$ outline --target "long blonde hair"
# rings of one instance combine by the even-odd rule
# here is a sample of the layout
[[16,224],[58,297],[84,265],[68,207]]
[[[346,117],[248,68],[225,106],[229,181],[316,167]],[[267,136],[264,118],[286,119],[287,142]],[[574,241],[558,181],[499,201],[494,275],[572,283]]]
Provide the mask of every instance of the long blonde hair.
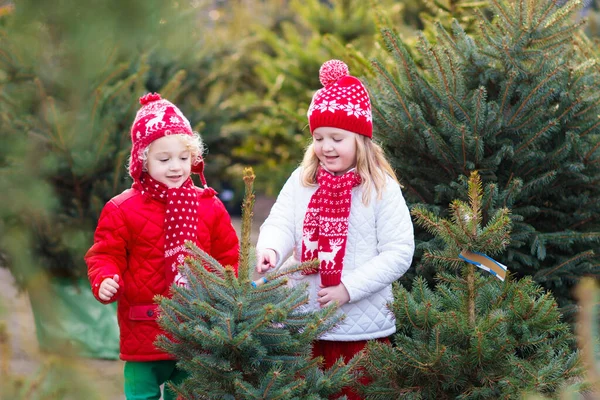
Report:
[[[388,174],[394,181],[399,182],[391,166],[384,155],[383,149],[370,138],[366,136],[355,134],[357,158],[356,170],[361,178],[361,185],[363,189],[362,201],[365,206],[369,206],[371,193],[374,187],[377,195],[377,199],[381,199],[386,183]],[[302,177],[302,184],[306,186],[317,185],[317,173],[320,162],[314,150],[314,141],[306,149],[303,160],[301,164],[303,168]]]

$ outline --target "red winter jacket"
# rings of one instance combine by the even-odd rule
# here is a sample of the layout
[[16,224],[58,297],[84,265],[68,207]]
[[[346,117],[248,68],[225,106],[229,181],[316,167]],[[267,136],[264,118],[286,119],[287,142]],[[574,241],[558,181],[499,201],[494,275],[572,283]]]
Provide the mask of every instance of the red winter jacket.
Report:
[[[118,275],[120,288],[111,301],[118,301],[118,319],[120,330],[120,359],[127,361],[151,361],[172,359],[172,356],[156,348],[154,344],[157,334],[165,332],[156,323],[157,307],[153,300],[156,294],[169,296],[170,283],[165,280],[164,235],[165,205],[140,192],[135,183],[133,187],[110,200],[105,206],[100,216],[94,239],[94,243],[85,256],[85,260],[88,266],[88,275],[94,296],[102,302],[98,297],[99,286],[104,279]],[[210,195],[205,197],[199,196],[198,213],[201,217],[198,228],[197,245],[223,265],[232,265],[237,270],[239,247],[238,239],[228,214],[220,200],[216,196]],[[198,193],[202,193],[203,189],[197,188]]]

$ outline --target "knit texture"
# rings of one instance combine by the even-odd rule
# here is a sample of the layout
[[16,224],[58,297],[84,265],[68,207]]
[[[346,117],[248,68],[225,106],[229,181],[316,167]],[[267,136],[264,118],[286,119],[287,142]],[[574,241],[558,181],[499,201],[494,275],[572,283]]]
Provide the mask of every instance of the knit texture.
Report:
[[311,135],[318,127],[332,127],[342,129],[372,138],[372,118],[370,98],[367,91],[359,79],[350,75],[347,65],[339,60],[329,60],[321,66],[319,76],[323,87],[314,94],[307,113]]
[[197,213],[198,205],[198,193],[189,177],[179,188],[170,188],[154,179],[148,174],[143,174],[141,178],[142,194],[148,193],[153,199],[166,204],[165,225],[165,273],[166,281],[175,283],[180,286],[187,287],[187,280],[178,269],[178,265],[183,265],[186,256],[190,254],[185,245],[186,239],[196,243],[199,217]]
[[[189,121],[175,105],[166,99],[162,99],[160,95],[156,93],[149,93],[138,100],[142,106],[137,113],[131,128],[131,138],[132,142],[131,157],[131,161],[129,167],[129,172],[134,181],[139,181],[142,173],[143,166],[143,162],[140,157],[145,149],[154,141],[166,135],[181,134],[193,136],[193,132]],[[192,172],[199,173],[204,186],[206,183],[203,174],[203,162],[201,160],[192,166]]]
[[[360,184],[360,176],[353,170],[337,177],[320,166],[317,175],[319,187],[310,199],[303,223],[302,254],[301,261],[308,261],[316,258],[320,259],[319,268],[321,283],[325,286],[334,286],[340,284],[346,247],[348,228],[348,220],[350,213],[352,188]],[[314,270],[304,273],[309,274],[318,272]]]

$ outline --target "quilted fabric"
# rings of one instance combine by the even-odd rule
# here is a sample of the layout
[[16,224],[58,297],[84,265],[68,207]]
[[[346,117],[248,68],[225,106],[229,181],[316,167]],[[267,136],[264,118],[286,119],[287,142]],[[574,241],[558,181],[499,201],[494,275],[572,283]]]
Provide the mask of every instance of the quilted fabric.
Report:
[[[390,336],[396,331],[395,320],[387,305],[393,298],[391,284],[402,276],[411,265],[414,248],[413,227],[409,211],[398,184],[389,177],[383,197],[378,200],[373,192],[369,206],[362,204],[362,186],[353,189],[346,250],[341,280],[350,294],[350,301],[337,311],[346,315],[341,324],[323,336],[321,340],[346,341],[366,340]],[[303,219],[312,195],[316,190],[316,186],[306,187],[301,184],[301,168],[298,168],[289,178],[279,195],[268,217],[261,227],[257,249],[271,248],[277,252],[279,268],[285,268],[289,265],[299,264],[301,255]],[[318,309],[317,293],[320,289],[320,275],[298,275],[294,278],[294,284],[308,282],[309,300],[308,309]],[[282,264],[282,260],[291,253],[290,257]]]
[[[85,260],[88,266],[88,275],[95,297],[102,302],[98,297],[99,284],[106,278],[120,275],[120,289],[110,301],[118,301],[118,319],[120,330],[120,358],[126,361],[151,361],[173,359],[170,355],[156,348],[154,344],[157,334],[164,333],[156,322],[157,306],[152,299],[157,293],[168,297],[171,282],[167,282],[164,256],[165,234],[164,230],[165,212],[165,204],[157,201],[144,194],[135,186],[112,199],[105,206],[100,216],[94,239],[94,243],[85,256]],[[231,223],[230,217],[219,199],[211,191],[209,196],[199,196],[198,214],[201,220],[198,227],[196,244],[223,265],[232,265],[237,272],[239,244],[236,232]],[[201,195],[205,190],[196,187]]]

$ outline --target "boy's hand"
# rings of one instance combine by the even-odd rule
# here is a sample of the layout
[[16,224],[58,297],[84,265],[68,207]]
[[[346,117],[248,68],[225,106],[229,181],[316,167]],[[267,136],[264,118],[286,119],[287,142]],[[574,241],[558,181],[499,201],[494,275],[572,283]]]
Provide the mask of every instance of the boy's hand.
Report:
[[277,257],[276,252],[272,249],[263,249],[257,253],[257,260],[256,271],[259,273],[264,273],[269,269],[275,267],[277,262]]
[[332,302],[337,303],[337,307],[340,307],[350,301],[350,297],[348,292],[346,288],[342,282],[339,285],[326,287],[320,284],[321,290],[318,291],[317,296],[318,296],[317,301],[321,307],[325,307]]
[[119,280],[119,276],[115,274],[113,278],[107,278],[103,280],[101,284],[99,289],[98,296],[102,301],[109,301],[117,292],[120,286],[118,285]]

